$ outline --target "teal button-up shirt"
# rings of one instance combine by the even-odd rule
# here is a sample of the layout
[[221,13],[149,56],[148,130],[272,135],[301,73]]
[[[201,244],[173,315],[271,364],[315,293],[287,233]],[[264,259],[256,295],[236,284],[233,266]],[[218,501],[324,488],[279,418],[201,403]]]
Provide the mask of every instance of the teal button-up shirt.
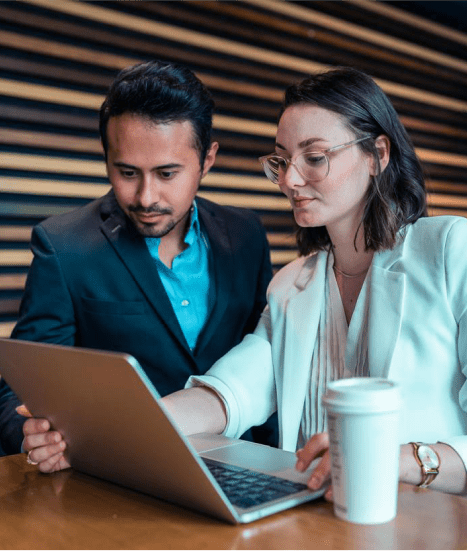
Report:
[[185,337],[190,348],[195,349],[198,337],[207,320],[213,300],[213,287],[209,259],[209,244],[200,227],[196,202],[194,202],[189,229],[185,237],[187,248],[174,258],[170,269],[160,260],[158,251],[161,238],[145,238],[148,249],[157,266],[160,277],[171,303]]

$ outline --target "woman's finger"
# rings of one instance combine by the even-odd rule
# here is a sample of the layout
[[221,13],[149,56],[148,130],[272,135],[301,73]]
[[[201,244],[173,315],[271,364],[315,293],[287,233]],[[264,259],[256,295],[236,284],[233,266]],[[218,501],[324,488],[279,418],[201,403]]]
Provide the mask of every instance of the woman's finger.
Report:
[[329,438],[327,433],[318,433],[311,438],[302,449],[296,452],[297,460],[296,469],[302,472],[308,468],[313,460],[322,455],[329,449]]
[[308,481],[308,487],[313,490],[317,490],[330,481],[331,477],[331,472],[330,465],[331,467],[330,454],[327,450],[318,464],[315,469],[314,469],[310,478]]

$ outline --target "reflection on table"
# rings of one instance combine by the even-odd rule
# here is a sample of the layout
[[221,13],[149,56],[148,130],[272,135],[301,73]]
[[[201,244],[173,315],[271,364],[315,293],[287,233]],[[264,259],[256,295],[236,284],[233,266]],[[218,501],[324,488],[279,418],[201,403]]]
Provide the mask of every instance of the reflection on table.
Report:
[[467,548],[467,499],[427,490],[419,490],[406,485],[400,485],[398,514],[395,520],[386,524],[371,526],[354,525],[336,518],[333,513],[332,504],[319,500],[247,525],[232,526],[194,512],[71,470],[49,475],[40,474],[36,468],[28,465],[23,454],[0,458],[0,519],[1,547],[11,549],[145,549],[425,549],[454,549]]

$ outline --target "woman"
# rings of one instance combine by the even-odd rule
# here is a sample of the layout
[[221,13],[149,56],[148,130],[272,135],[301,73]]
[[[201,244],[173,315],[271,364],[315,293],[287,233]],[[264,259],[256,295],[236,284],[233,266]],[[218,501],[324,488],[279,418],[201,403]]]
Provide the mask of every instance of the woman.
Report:
[[[262,423],[278,409],[281,447],[297,452],[297,468],[304,471],[316,456],[323,455],[309,482],[310,488],[316,489],[329,480],[330,472],[325,413],[320,401],[329,381],[350,376],[384,376],[402,384],[404,404],[401,439],[401,481],[417,484],[430,482],[433,488],[460,493],[466,489],[467,439],[467,386],[464,381],[467,368],[467,265],[465,251],[467,220],[455,217],[426,218],[426,194],[422,172],[411,143],[387,97],[371,78],[353,69],[341,68],[306,79],[287,89],[278,126],[275,153],[261,158],[266,174],[290,200],[298,227],[299,258],[278,272],[268,290],[268,305],[256,330],[212,367],[204,377],[191,377],[187,389],[164,398],[164,402],[187,434],[209,431],[239,437],[248,427]],[[411,441],[428,442],[434,459],[440,463],[439,472],[424,478]],[[44,448],[36,454],[37,460],[50,460]],[[34,434],[34,448],[41,438]],[[30,449],[26,436],[24,449]]]

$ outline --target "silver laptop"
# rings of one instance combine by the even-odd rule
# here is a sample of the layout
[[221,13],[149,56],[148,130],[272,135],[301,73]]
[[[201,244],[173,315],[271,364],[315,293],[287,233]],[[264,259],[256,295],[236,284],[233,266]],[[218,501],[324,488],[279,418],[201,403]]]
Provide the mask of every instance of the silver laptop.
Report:
[[294,468],[296,460],[293,453],[262,445],[218,435],[200,434],[187,438],[182,434],[161,401],[158,393],[136,360],[130,355],[0,338],[0,373],[35,417],[44,417],[65,437],[69,463],[77,470],[196,510],[232,523],[246,523],[317,498],[325,491],[313,492],[305,487],[311,471],[299,474]]

